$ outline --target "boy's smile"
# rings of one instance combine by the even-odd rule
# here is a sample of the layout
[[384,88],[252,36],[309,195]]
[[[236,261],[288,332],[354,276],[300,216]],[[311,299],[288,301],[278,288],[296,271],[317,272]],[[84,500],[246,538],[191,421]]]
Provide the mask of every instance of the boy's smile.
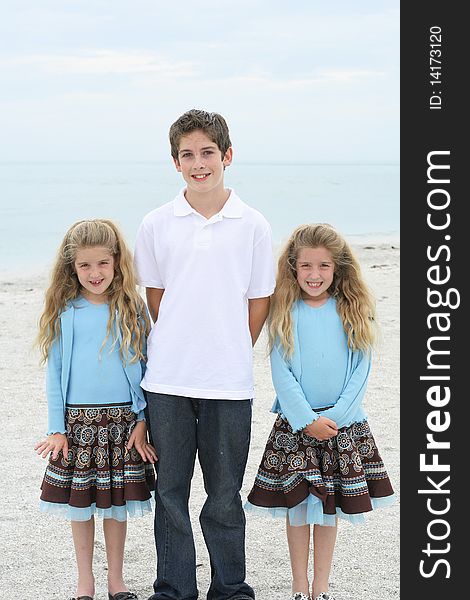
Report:
[[183,178],[187,185],[189,192],[205,193],[210,192],[222,192],[224,189],[224,168],[232,163],[232,148],[228,149],[223,157],[216,143],[211,140],[202,130],[196,130],[182,137],[179,146],[178,159],[174,160],[177,170],[182,173]]
[[197,181],[205,181],[210,175],[210,173],[205,173],[203,174],[195,174],[191,177]]

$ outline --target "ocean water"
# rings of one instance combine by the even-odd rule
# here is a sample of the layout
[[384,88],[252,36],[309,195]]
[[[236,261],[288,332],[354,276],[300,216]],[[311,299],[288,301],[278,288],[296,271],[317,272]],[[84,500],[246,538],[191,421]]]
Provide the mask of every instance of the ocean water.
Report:
[[[136,163],[81,163],[0,163],[0,274],[19,275],[45,271],[50,268],[57,248],[67,228],[76,220],[97,217],[113,219],[120,225],[129,244],[133,246],[137,229],[143,216],[152,209],[172,200],[185,183],[169,161],[165,163],[140,162]],[[234,163],[226,172],[225,181],[247,203],[261,211],[272,225],[274,244],[283,243],[295,227],[306,222],[329,222],[353,242],[359,236],[374,237],[388,236],[399,237],[399,164],[238,164]]]

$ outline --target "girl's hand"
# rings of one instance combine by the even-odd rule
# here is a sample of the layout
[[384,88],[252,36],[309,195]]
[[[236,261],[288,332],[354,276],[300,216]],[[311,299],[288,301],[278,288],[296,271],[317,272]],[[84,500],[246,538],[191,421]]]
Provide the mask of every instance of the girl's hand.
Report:
[[326,417],[321,416],[303,429],[304,432],[311,437],[313,437],[320,441],[324,441],[336,436],[338,433],[338,427],[334,421]]
[[145,421],[138,421],[135,426],[132,432],[126,447],[129,451],[134,446],[144,462],[148,462],[155,463],[158,459],[156,452],[152,445],[149,444],[147,440],[147,429]]
[[38,455],[42,455],[42,458],[46,458],[52,452],[52,460],[56,459],[61,451],[66,458],[68,455],[68,444],[67,439],[65,434],[59,433],[50,434],[46,439],[39,442],[34,446],[34,450],[36,450]]

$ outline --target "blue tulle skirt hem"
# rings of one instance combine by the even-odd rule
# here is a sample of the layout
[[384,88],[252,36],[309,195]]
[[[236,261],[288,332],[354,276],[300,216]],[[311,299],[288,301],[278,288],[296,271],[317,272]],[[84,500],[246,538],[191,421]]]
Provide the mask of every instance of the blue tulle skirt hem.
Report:
[[[323,502],[316,496],[310,493],[307,498],[297,505],[291,508],[281,507],[266,507],[256,506],[247,501],[244,506],[245,510],[250,513],[275,518],[289,519],[289,524],[293,526],[302,526],[307,524],[312,525],[335,526],[337,517],[349,522],[354,525],[360,525],[366,522],[366,513],[352,514],[344,513],[338,506],[336,509],[336,514],[325,514],[323,511]],[[395,503],[396,499],[394,494],[381,498],[371,498],[372,509],[384,508],[391,506]]]
[[154,492],[152,492],[152,497],[145,501],[127,501],[123,506],[112,506],[108,508],[104,508],[96,507],[95,503],[88,507],[82,508],[73,507],[67,504],[55,503],[40,500],[39,505],[39,509],[42,513],[52,515],[70,521],[88,521],[94,516],[106,519],[114,519],[121,522],[127,521],[128,518],[137,518],[153,512],[155,504],[154,497]]

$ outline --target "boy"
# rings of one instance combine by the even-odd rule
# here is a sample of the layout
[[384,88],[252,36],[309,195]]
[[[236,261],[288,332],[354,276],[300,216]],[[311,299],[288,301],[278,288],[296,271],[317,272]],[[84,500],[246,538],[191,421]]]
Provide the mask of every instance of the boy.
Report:
[[253,391],[252,370],[252,348],[260,333],[269,310],[269,299],[275,285],[270,226],[262,215],[242,202],[233,191],[224,187],[224,169],[232,163],[232,149],[227,124],[220,114],[190,109],[169,128],[171,152],[177,171],[181,172],[186,185],[175,200],[145,215],[137,235],[135,257],[140,283],[146,288],[147,302],[154,324],[149,338],[147,371],[141,385],[147,393],[151,435],[158,453],[155,525],[155,539],[157,551],[157,575],[151,600],[196,600],[197,594],[195,550],[188,508],[191,481],[197,451],[202,470],[207,498],[199,517],[211,564],[211,584],[207,594],[208,600],[252,600],[255,591],[245,582],[245,520],[240,493],[249,448]]

